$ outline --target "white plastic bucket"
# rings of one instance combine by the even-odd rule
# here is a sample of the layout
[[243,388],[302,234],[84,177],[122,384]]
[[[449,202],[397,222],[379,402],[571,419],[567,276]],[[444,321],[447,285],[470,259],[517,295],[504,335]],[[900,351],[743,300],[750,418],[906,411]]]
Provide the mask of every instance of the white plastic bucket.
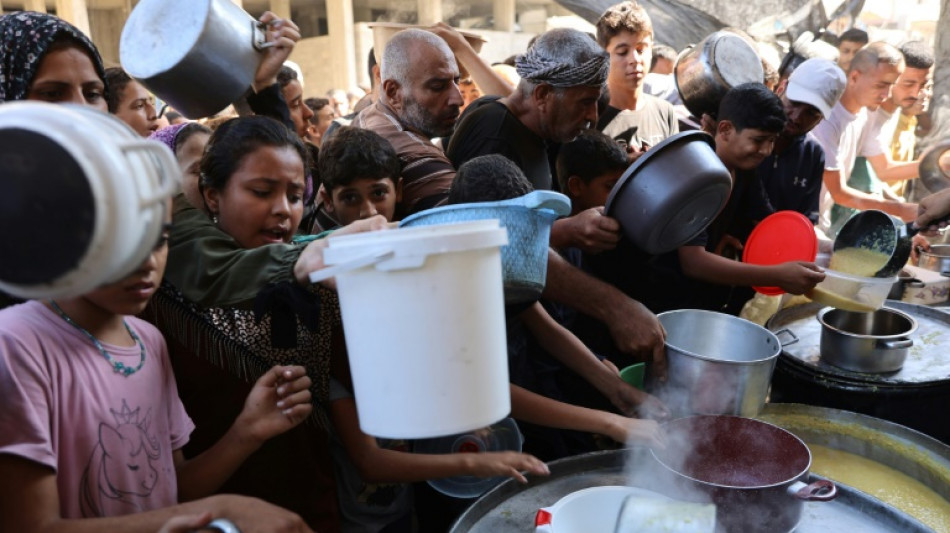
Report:
[[500,248],[507,244],[507,234],[495,219],[474,222],[399,229],[330,238],[324,261],[331,267],[310,275],[312,281],[336,276],[357,409],[364,433],[387,438],[425,438],[455,434],[485,427],[509,415],[510,402],[504,303]]
[[139,266],[158,243],[166,213],[166,199],[179,190],[181,177],[176,158],[163,143],[143,139],[116,117],[87,107],[29,101],[0,104],[0,175],[6,191],[0,199],[0,224],[5,232],[0,238],[3,262],[0,266],[0,290],[25,298],[41,298],[73,296],[87,292],[103,284],[120,279]]

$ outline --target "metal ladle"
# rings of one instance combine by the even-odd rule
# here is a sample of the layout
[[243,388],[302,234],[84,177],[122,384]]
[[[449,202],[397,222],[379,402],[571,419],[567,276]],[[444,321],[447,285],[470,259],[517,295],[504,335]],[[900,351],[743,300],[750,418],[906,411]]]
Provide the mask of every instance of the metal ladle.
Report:
[[[907,264],[911,251],[911,238],[923,229],[917,226],[915,222],[906,223],[879,210],[866,210],[853,215],[840,230],[834,242],[833,252],[848,248],[862,248],[889,255],[889,261],[871,277],[879,278],[892,278]],[[950,217],[946,217],[932,223],[934,225],[950,221]]]

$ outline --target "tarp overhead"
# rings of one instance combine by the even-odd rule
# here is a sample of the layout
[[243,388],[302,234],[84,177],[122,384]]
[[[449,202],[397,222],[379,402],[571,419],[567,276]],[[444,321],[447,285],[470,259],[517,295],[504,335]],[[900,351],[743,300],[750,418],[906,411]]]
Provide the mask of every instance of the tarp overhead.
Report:
[[[676,0],[637,0],[650,16],[654,29],[655,41],[672,47],[678,51],[699,42],[708,35],[726,26],[726,24],[706,13]],[[556,0],[556,2],[594,25],[605,10],[620,0]]]

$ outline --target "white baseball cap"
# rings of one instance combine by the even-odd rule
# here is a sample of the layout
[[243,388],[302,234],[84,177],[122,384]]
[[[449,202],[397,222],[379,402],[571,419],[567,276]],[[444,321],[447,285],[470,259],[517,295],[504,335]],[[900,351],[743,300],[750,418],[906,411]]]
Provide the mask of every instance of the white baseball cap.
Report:
[[818,109],[826,120],[830,115],[832,109],[842,95],[847,84],[846,76],[842,69],[834,62],[824,58],[811,58],[798,65],[788,79],[785,95],[791,101],[807,103]]

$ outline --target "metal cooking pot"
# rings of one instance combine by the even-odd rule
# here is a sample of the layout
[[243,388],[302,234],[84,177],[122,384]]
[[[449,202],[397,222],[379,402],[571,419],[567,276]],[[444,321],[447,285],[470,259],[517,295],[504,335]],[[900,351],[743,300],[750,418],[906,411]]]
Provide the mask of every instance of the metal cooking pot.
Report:
[[913,343],[910,337],[917,329],[917,322],[909,315],[895,309],[885,308],[869,313],[852,312],[828,307],[818,312],[817,319],[821,324],[820,354],[823,361],[841,368],[857,372],[875,373],[894,372],[901,369]]
[[650,149],[629,167],[614,186],[606,202],[605,209],[606,214],[617,219],[626,237],[644,251],[656,255],[671,251],[691,240],[708,226],[726,204],[732,187],[731,175],[714,152],[712,137],[702,132],[688,131],[671,136]]
[[657,490],[674,498],[702,503],[711,502],[717,505],[717,532],[789,532],[799,524],[805,501],[829,501],[835,498],[837,491],[835,484],[825,479],[806,485],[811,464],[811,452],[802,440],[782,428],[757,420],[741,417],[704,415],[673,420],[664,424],[668,445],[665,449],[651,451],[655,461]]
[[896,300],[901,300],[907,288],[919,288],[924,286],[923,282],[914,277],[905,270],[901,270],[898,274],[898,279],[892,286],[887,296],[887,299]]
[[678,56],[674,69],[676,85],[686,107],[696,118],[701,118],[704,113],[716,114],[722,98],[730,88],[748,82],[762,82],[764,77],[761,61],[753,45],[738,34],[727,31],[719,31],[709,35],[697,45],[687,48]]
[[776,335],[764,328],[741,318],[717,312],[687,309],[660,313],[657,317],[666,331],[666,350],[669,380],[655,392],[668,406],[675,415],[700,414],[732,414],[755,417],[761,409],[767,396],[773,370],[782,346]]
[[917,266],[933,271],[944,273],[950,272],[950,245],[932,245],[930,251],[919,250],[918,255]]
[[262,58],[261,51],[267,47],[265,27],[230,0],[141,0],[132,11],[122,32],[120,43],[120,62],[127,72],[186,117],[197,118],[214,115],[238,99],[250,88]]

